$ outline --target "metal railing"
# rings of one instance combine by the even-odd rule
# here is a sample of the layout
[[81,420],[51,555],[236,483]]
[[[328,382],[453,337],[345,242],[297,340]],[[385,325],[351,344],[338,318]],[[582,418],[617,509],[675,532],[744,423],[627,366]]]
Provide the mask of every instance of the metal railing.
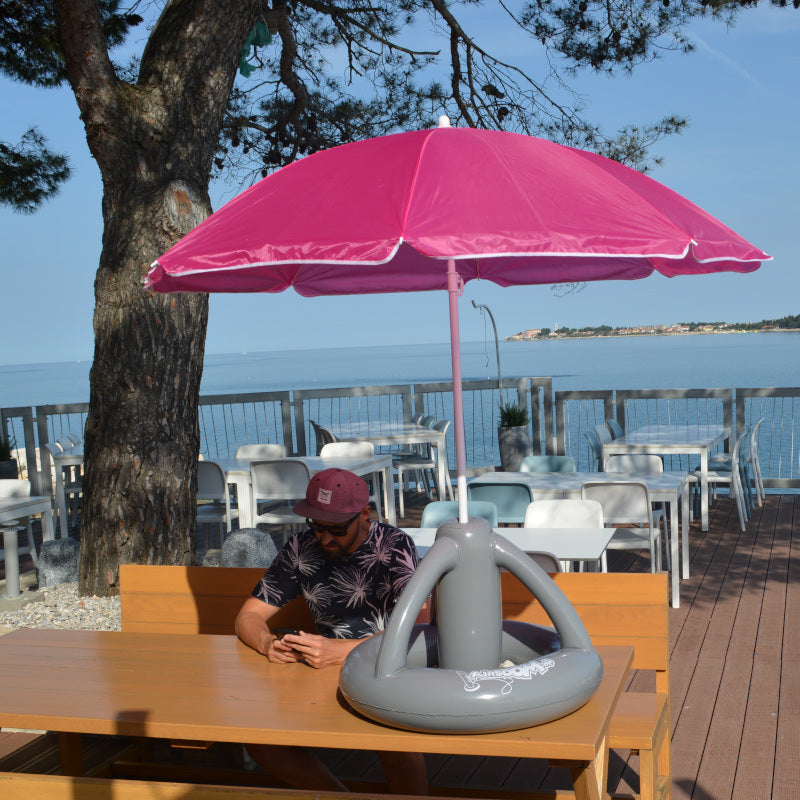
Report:
[[[661,390],[553,391],[553,380],[544,376],[503,379],[503,402],[516,401],[528,407],[531,417],[531,435],[534,453],[565,453],[575,457],[580,469],[590,469],[591,458],[583,432],[613,416],[627,429],[654,422],[665,424],[719,423],[734,426],[734,436],[761,417],[759,455],[766,487],[781,490],[799,490],[798,449],[800,442],[800,388],[675,389]],[[315,440],[310,420],[324,426],[366,421],[406,419],[415,412],[453,419],[453,395],[451,382],[423,383],[205,396],[200,398],[199,419],[202,453],[208,458],[232,456],[238,444],[274,441],[285,445],[289,453],[302,455],[315,452]],[[0,421],[23,453],[26,464],[38,464],[30,473],[34,491],[41,493],[52,491],[49,458],[41,445],[83,428],[88,410],[88,403],[0,409]],[[496,430],[498,409],[501,399],[496,380],[465,381],[463,385],[468,475],[499,468]],[[675,456],[668,469],[692,470],[696,465],[688,456]],[[455,466],[453,426],[447,436],[448,464]]]

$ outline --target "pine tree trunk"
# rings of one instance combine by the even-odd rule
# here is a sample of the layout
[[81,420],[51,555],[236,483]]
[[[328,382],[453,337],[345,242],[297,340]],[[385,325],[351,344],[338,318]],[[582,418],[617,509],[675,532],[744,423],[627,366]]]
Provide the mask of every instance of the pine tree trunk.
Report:
[[144,293],[142,279],[152,262],[210,213],[208,183],[219,131],[238,65],[241,48],[261,6],[258,0],[174,0],[168,1],[145,46],[136,83],[121,81],[107,54],[97,0],[56,0],[57,21],[69,78],[86,128],[87,140],[103,176],[103,247],[95,284],[95,352],[90,378],[90,406],[86,427],[79,586],[80,594],[117,594],[120,563],[190,564],[194,552],[196,467],[199,450],[198,405],[208,308],[207,295]]
[[[167,190],[161,197],[143,187],[122,204],[107,203],[106,234],[95,286],[96,302],[94,321],[95,348],[90,380],[90,405],[86,428],[86,471],[83,504],[79,577],[80,593],[103,595],[117,592],[119,563],[192,564],[194,545],[195,466],[199,452],[198,405],[208,307],[207,295],[192,294],[161,296],[143,292],[141,279],[148,264],[174,241],[174,223],[168,225],[171,207],[192,208],[184,188]],[[170,190],[179,202],[170,203]],[[207,202],[199,207],[207,213]]]

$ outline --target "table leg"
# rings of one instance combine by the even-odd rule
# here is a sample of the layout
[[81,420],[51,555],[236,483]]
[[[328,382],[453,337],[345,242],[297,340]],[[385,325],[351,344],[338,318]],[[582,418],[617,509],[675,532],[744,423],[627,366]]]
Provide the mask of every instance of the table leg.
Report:
[[[670,533],[670,546],[671,568],[670,574],[671,586],[671,601],[672,607],[679,607],[680,598],[679,593],[679,580],[681,572],[680,555],[679,545],[680,533],[678,515],[678,500],[679,496],[686,498],[687,494],[685,490],[681,493],[679,489],[674,501],[670,501],[670,521],[669,525]],[[688,501],[685,506],[688,508]]]
[[51,541],[55,539],[55,529],[53,519],[52,508],[51,510],[41,512],[41,520],[43,541]]
[[18,534],[16,527],[11,526],[2,528],[4,551],[5,577],[6,585],[5,598],[12,599],[19,597],[21,593],[19,575]]
[[388,523],[394,526],[397,524],[396,508],[393,481],[393,473],[392,466],[390,465],[383,469],[383,484],[385,488],[385,517]]
[[252,504],[252,490],[249,474],[247,477],[234,475],[229,475],[228,480],[229,485],[234,485],[236,488],[239,516],[239,525],[241,529],[253,527]]
[[[585,762],[576,762],[560,763],[569,768],[572,776],[574,793],[576,800],[603,800],[608,797],[606,790],[608,767],[608,741],[604,736],[597,755],[593,761]],[[550,762],[556,764],[560,762]]]
[[77,777],[83,776],[85,774],[82,750],[81,733],[74,733],[58,732],[59,750],[62,774]]
[[690,574],[689,565],[689,534],[690,528],[689,524],[690,512],[690,498],[691,488],[689,483],[685,480],[682,490],[681,522],[682,544],[682,552],[681,575],[682,579],[688,579]]
[[61,539],[69,537],[69,530],[63,476],[63,467],[57,461],[55,466],[56,480],[56,509],[59,517],[60,535]]
[[701,529],[708,532],[709,524],[709,506],[708,483],[708,448],[703,448],[700,454],[700,461],[701,473],[700,477],[701,483],[700,489],[701,493]]

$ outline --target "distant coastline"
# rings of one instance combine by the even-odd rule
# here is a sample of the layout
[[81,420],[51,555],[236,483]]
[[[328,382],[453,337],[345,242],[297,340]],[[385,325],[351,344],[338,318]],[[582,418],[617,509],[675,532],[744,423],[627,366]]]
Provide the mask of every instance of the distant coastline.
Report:
[[769,329],[729,330],[707,331],[663,332],[611,333],[592,333],[584,332],[563,334],[559,331],[551,335],[543,336],[525,337],[518,334],[507,337],[503,341],[511,342],[550,341],[586,339],[602,339],[659,336],[693,336],[698,335],[735,334],[784,333],[800,332],[800,328],[773,328]]
[[800,330],[800,316],[792,316],[776,320],[764,320],[760,322],[736,323],[721,322],[677,323],[670,325],[648,325],[613,328],[607,325],[596,327],[587,326],[579,329],[556,326],[554,330],[546,327],[527,329],[505,338],[505,342],[600,338],[615,338],[637,336],[671,336],[746,333],[795,332]]

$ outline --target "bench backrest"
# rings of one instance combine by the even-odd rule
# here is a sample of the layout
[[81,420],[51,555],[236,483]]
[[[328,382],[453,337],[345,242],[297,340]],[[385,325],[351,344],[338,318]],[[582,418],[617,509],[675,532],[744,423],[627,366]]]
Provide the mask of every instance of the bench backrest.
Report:
[[[121,625],[123,630],[137,632],[233,634],[235,616],[265,571],[261,568],[194,567],[136,565],[120,565]],[[315,627],[304,599],[300,596],[290,603],[273,618],[272,624],[279,627],[292,627],[314,632]]]
[[[664,573],[558,573],[551,576],[568,598],[580,617],[595,645],[627,645],[634,646],[633,669],[656,671],[656,691],[667,692],[669,684],[669,650],[668,575]],[[501,578],[504,618],[542,624],[551,624],[542,607],[521,582],[510,573],[502,573]]]
[[[174,633],[231,634],[237,612],[264,572],[259,568],[245,568],[120,565],[121,621],[123,630]],[[595,645],[630,645],[634,647],[633,669],[655,670],[657,691],[667,691],[669,663],[668,582],[666,573],[559,573],[552,576],[576,609]],[[504,618],[549,625],[549,619],[538,602],[515,576],[504,572],[501,576]],[[304,599],[297,597],[273,618],[272,625],[315,630]]]

